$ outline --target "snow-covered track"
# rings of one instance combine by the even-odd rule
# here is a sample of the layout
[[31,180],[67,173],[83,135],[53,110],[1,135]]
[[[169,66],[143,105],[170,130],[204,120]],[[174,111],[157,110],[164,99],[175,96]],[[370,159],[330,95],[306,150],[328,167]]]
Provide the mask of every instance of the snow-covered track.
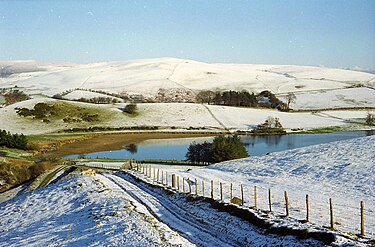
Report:
[[138,183],[129,176],[123,175],[121,176],[113,174],[105,174],[104,176],[108,178],[133,198],[146,207],[153,216],[166,224],[171,228],[182,234],[185,237],[189,239],[199,246],[215,245],[216,246],[244,246],[242,244],[234,239],[227,238],[229,236],[220,237],[218,226],[210,225],[202,220],[196,218],[186,210],[173,203],[168,200],[168,197],[159,194],[143,185]]
[[102,175],[116,187],[111,189],[116,190],[120,189],[129,195],[140,204],[146,207],[149,212],[159,221],[167,225],[188,240],[199,246],[260,246],[260,243],[280,244],[281,243],[285,246],[293,246],[297,245],[302,246],[320,246],[324,243],[311,239],[303,240],[299,240],[292,236],[283,236],[268,234],[262,229],[256,227],[248,222],[224,212],[221,212],[212,208],[206,203],[200,201],[188,202],[185,196],[172,193],[167,196],[168,190],[160,189],[138,181],[132,175],[122,172],[115,173],[106,173]]

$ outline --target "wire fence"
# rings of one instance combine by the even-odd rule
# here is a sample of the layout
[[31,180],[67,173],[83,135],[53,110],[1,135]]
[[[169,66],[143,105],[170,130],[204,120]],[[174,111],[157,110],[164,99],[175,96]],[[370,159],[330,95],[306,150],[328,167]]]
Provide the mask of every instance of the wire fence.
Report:
[[188,177],[180,176],[172,171],[166,171],[147,165],[138,165],[133,168],[153,181],[162,185],[171,187],[179,192],[220,200],[224,202],[237,204],[244,207],[261,209],[265,211],[270,211],[276,215],[292,217],[301,221],[299,222],[309,222],[317,224],[327,228],[339,230],[353,235],[370,237],[371,238],[375,237],[375,220],[373,208],[366,208],[365,201],[354,201],[349,198],[345,201],[345,204],[337,202],[335,197],[330,197],[324,198],[316,193],[306,194],[301,198],[301,191],[294,191],[291,193],[285,190],[281,192],[279,188],[274,190],[257,185],[250,186],[242,184],[237,181],[230,182],[226,181],[215,181],[207,179],[203,177],[198,178],[192,176]]
[[347,198],[344,204],[333,196],[324,198],[313,191],[307,191],[303,197],[301,191],[292,191],[290,192],[286,190],[267,188],[255,183],[251,186],[247,184],[242,184],[237,181],[215,181],[207,179],[203,177],[188,177],[180,176],[174,172],[164,170],[144,164],[127,162],[123,164],[107,164],[98,162],[85,164],[86,166],[97,168],[115,170],[120,170],[126,168],[130,168],[147,177],[154,182],[164,186],[168,186],[174,189],[178,192],[211,198],[225,202],[237,204],[244,207],[261,209],[265,211],[272,211],[274,215],[286,216],[298,219],[302,222],[309,222],[317,224],[330,229],[336,229],[351,234],[373,238],[375,237],[375,208],[367,207],[364,201],[354,201]]

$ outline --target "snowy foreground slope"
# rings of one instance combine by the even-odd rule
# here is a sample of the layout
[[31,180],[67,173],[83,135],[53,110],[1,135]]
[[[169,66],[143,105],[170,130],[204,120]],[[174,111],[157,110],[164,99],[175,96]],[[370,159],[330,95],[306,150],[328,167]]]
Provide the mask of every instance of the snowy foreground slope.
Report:
[[[238,218],[211,208],[209,204],[198,201],[189,202],[184,195],[169,193],[140,182],[124,172],[105,173],[88,176],[77,173],[55,183],[29,193],[23,193],[11,200],[0,203],[0,246],[104,246],[166,246],[175,245],[190,246],[194,244],[204,246],[322,246],[322,243],[314,240],[299,240],[290,236],[271,235],[260,229]],[[335,228],[346,232],[359,233],[359,201],[365,201],[365,210],[366,236],[374,239],[375,225],[374,208],[375,196],[374,192],[375,182],[374,175],[375,136],[367,137],[320,145],[270,154],[262,157],[254,157],[216,164],[203,168],[181,168],[158,165],[152,166],[168,172],[169,176],[175,174],[185,178],[185,189],[187,188],[186,179],[198,180],[198,194],[202,194],[201,180],[206,184],[205,196],[209,197],[209,182],[214,179],[215,189],[214,198],[219,199],[219,182],[223,183],[225,201],[229,202],[229,184],[233,183],[233,196],[240,197],[240,184],[244,184],[245,200],[245,207],[253,206],[253,184],[258,186],[258,208],[267,210],[267,190],[271,187],[273,198],[273,215],[284,215],[283,190],[289,191],[290,217],[300,219],[305,218],[304,199],[305,193],[310,195],[310,221],[321,226],[329,226],[328,205],[328,198],[332,196],[335,213]],[[334,245],[350,246],[355,243],[339,236]],[[288,218],[275,224],[294,224],[295,228],[303,227],[307,224],[297,223]],[[273,221],[279,220],[271,215],[267,216]],[[362,243],[356,243],[360,246],[367,246]],[[193,192],[196,186],[192,183]]]
[[[186,178],[202,180],[208,185],[210,180],[214,180],[218,189],[218,182],[223,182],[224,194],[227,201],[229,200],[229,184],[233,182],[234,195],[240,198],[240,184],[244,184],[245,196],[245,205],[254,206],[253,193],[253,186],[257,185],[258,195],[258,208],[268,209],[268,188],[272,191],[274,212],[285,215],[284,191],[288,191],[290,206],[290,216],[299,219],[305,219],[305,194],[309,194],[310,206],[310,221],[323,226],[329,226],[329,198],[332,197],[335,213],[335,228],[346,232],[359,233],[360,221],[360,200],[365,202],[366,235],[375,238],[375,136],[366,137],[324,144],[269,154],[264,156],[256,156],[244,159],[215,164],[205,168],[180,169],[168,168],[168,173],[175,173]],[[219,197],[219,191],[215,189],[215,196]]]
[[0,205],[0,246],[195,246],[194,244],[202,246],[273,246],[277,245],[288,246],[322,246],[322,243],[314,240],[299,240],[290,236],[280,236],[267,234],[254,226],[226,213],[216,211],[205,204],[187,202],[185,197],[171,196],[148,188],[137,183],[128,176],[105,173],[90,176],[78,175],[41,189],[21,195]]

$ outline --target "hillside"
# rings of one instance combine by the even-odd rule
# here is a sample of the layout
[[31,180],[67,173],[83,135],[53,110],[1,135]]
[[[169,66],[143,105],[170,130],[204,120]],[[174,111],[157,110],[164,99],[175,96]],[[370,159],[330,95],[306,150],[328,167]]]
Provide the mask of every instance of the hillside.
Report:
[[[218,187],[218,181],[223,183],[225,198],[229,201],[229,183],[233,183],[235,197],[240,197],[240,184],[244,185],[246,198],[245,205],[252,206],[254,202],[253,197],[253,186],[256,185],[258,190],[258,207],[264,209],[268,208],[267,190],[272,189],[274,211],[278,214],[284,215],[285,211],[283,191],[288,191],[291,208],[291,216],[298,219],[305,219],[305,194],[309,194],[311,211],[310,220],[323,226],[329,225],[329,198],[333,198],[333,202],[335,210],[335,228],[352,233],[359,233],[359,205],[361,200],[365,201],[366,227],[366,235],[375,238],[375,217],[373,209],[375,208],[375,180],[373,175],[375,171],[374,161],[375,157],[375,136],[371,136],[355,139],[323,144],[291,150],[271,153],[263,156],[257,156],[215,164],[206,168],[194,169],[177,169],[169,168],[167,173],[175,173],[186,178],[202,180],[207,184],[213,179]],[[216,197],[220,196],[216,190]]]
[[[205,246],[258,246],[271,245],[294,246],[324,246],[323,243],[310,239],[303,240],[290,236],[281,236],[272,234],[236,217],[212,208],[201,200],[187,200],[186,195],[163,191],[164,185],[153,186],[156,180],[135,172],[129,172],[151,183],[146,185],[125,172],[103,172],[89,175],[76,172],[43,188],[38,189],[30,193],[21,192],[13,199],[0,203],[0,246],[15,246],[27,244],[31,246],[49,245],[56,246],[106,245],[110,246],[129,245],[141,246],[146,245],[168,246],[173,245],[190,246],[194,244]],[[335,211],[335,240],[332,246],[371,246],[367,239],[354,241],[349,239],[347,233],[354,239],[359,230],[359,203],[362,199],[365,203],[365,215],[366,237],[374,239],[374,192],[375,181],[371,175],[374,171],[373,161],[375,151],[374,136],[318,145],[261,156],[219,163],[205,168],[152,165],[152,167],[168,171],[170,184],[172,173],[185,178],[185,186],[179,189],[187,191],[187,178],[190,178],[192,190],[198,185],[198,194],[202,196],[201,180],[206,182],[205,196],[210,198],[210,180],[214,181],[214,199],[220,199],[219,182],[223,183],[224,201],[229,203],[229,184],[233,182],[233,196],[240,197],[240,184],[244,185],[245,199],[244,208],[253,206],[253,185],[257,185],[259,210],[249,209],[277,227],[289,226],[295,229],[307,229],[311,232],[324,231],[329,223],[328,197],[332,197]],[[310,224],[298,221],[305,218],[304,198],[305,194],[309,194],[310,202]],[[283,191],[288,191],[290,201],[290,217],[284,217]],[[267,213],[267,193],[269,187],[273,192],[273,213]],[[122,163],[108,163],[109,166],[122,166]],[[90,166],[100,165],[91,162]],[[196,177],[198,184],[193,182]]]
[[213,209],[204,204],[198,203],[190,203],[183,197],[168,195],[159,190],[151,190],[123,175],[104,173],[90,176],[77,174],[56,183],[29,193],[22,194],[9,201],[0,204],[0,246],[103,246],[240,246],[263,246],[269,244],[281,244],[285,246],[324,246],[321,242],[309,239],[301,240],[291,236],[280,236],[267,233],[251,224],[231,215]]
[[[367,128],[362,125],[368,111],[334,111],[306,112],[281,112],[276,110],[266,109],[243,108],[209,105],[181,103],[148,103],[138,104],[138,114],[134,116],[125,113],[120,109],[127,105],[123,103],[117,104],[94,104],[75,102],[62,101],[41,97],[43,98],[36,98],[0,108],[0,124],[1,128],[13,133],[36,134],[40,134],[75,128],[86,129],[90,127],[100,127],[123,128],[123,130],[129,130],[129,128],[138,126],[151,127],[157,127],[156,131],[185,131],[189,130],[210,131],[224,131],[228,130],[233,131],[240,130],[247,131],[252,129],[265,120],[269,116],[278,117],[284,127],[289,131],[293,129],[302,129],[306,130],[310,129],[340,126],[345,129]],[[42,102],[57,105],[61,112],[56,116],[48,117],[47,123],[41,119],[32,119],[32,117],[22,117],[16,114],[16,107],[32,109],[34,105]],[[67,122],[62,119],[69,117],[72,118],[78,118],[81,110],[93,114],[100,115],[96,121]],[[142,127],[137,129],[142,131]],[[369,111],[374,114],[375,111]]]
[[[98,90],[126,95],[141,95],[151,98],[155,97],[160,89],[167,89],[169,94],[178,93],[194,94],[201,90],[246,90],[257,93],[266,90],[282,95],[287,92],[315,92],[314,95],[321,93],[325,100],[333,99],[335,103],[322,104],[324,100],[315,107],[313,102],[313,106],[307,104],[304,96],[297,97],[296,108],[319,108],[368,106],[374,107],[375,90],[367,88],[375,86],[375,75],[356,71],[329,68],[305,66],[280,65],[240,64],[211,64],[189,60],[170,58],[159,58],[119,62],[106,62],[87,64],[57,63],[45,63],[30,61],[6,61],[0,62],[0,88],[18,87],[30,94],[44,94],[50,96],[76,88]],[[351,88],[360,86],[364,90],[351,93],[331,90]],[[325,96],[325,90],[329,90],[330,94]]]

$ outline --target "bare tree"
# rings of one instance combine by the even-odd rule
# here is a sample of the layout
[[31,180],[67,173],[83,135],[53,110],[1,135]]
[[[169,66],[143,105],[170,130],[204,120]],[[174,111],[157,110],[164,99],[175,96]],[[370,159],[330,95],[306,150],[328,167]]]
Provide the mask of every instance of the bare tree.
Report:
[[294,93],[293,92],[289,92],[285,97],[287,101],[287,106],[288,110],[290,108],[290,104],[293,103],[297,102],[296,101],[296,97]]

